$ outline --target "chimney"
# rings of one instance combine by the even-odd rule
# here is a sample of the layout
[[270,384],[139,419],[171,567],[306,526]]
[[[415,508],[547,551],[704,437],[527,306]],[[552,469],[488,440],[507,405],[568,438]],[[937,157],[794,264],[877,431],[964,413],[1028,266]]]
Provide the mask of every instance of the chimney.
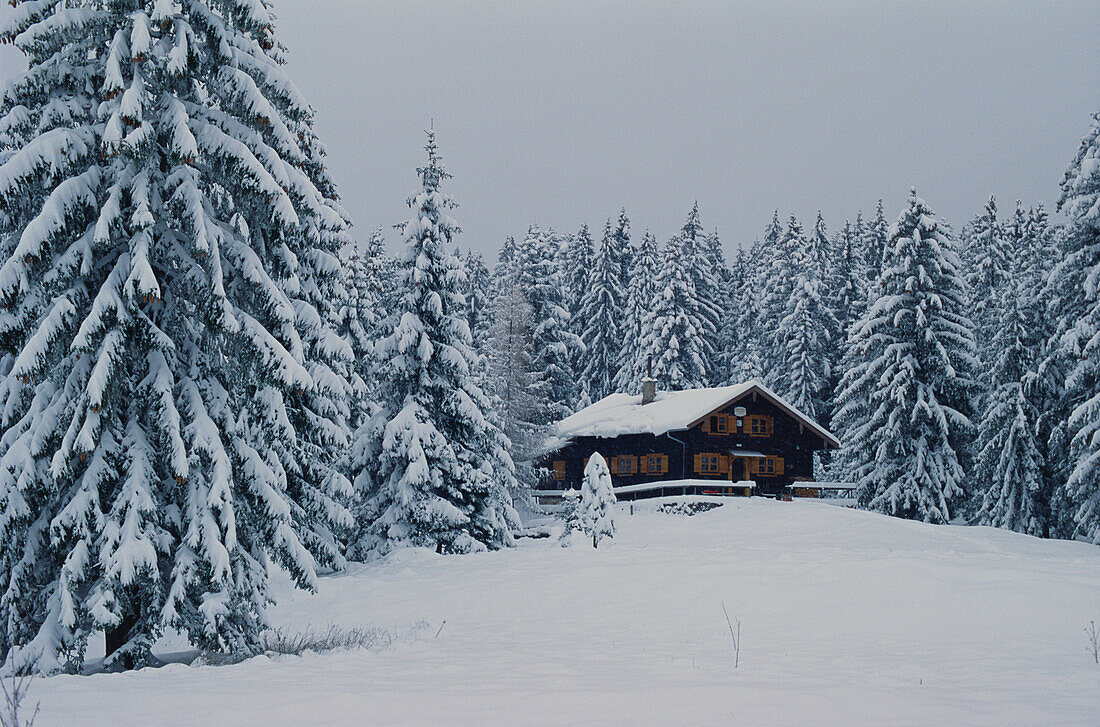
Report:
[[642,381],[642,398],[641,403],[644,405],[653,402],[656,397],[656,390],[657,382],[652,376],[652,357],[650,356],[647,362],[647,376]]

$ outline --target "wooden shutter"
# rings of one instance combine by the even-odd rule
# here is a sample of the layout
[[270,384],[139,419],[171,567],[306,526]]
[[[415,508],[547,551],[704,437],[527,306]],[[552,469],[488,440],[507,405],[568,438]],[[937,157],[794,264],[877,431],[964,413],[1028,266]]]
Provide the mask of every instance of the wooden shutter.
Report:
[[775,457],[775,472],[778,476],[784,474],[784,459],[780,457]]
[[704,418],[701,429],[704,433],[711,433],[710,422],[710,415]]
[[746,458],[748,465],[747,469],[750,475],[755,475],[759,473],[759,469],[760,459],[755,457]]
[[694,471],[697,473],[703,473],[703,454],[694,454]]
[[649,454],[640,458],[638,464],[638,474],[649,474]]
[[719,469],[718,474],[724,477],[728,475],[730,471],[729,466],[729,455],[719,455],[719,463],[718,465]]
[[660,454],[659,473],[664,474],[669,471],[669,457],[665,454]]
[[766,423],[765,430],[769,437],[773,435],[774,427],[774,418],[769,416],[764,418]]
[[566,462],[563,460],[558,460],[553,462],[553,479],[560,481],[565,479],[566,475]]

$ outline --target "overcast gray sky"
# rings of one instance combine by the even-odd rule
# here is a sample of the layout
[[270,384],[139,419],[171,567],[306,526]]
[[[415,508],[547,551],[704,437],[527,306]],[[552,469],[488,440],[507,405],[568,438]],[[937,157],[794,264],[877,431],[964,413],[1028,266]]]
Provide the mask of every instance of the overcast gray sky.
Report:
[[403,219],[430,118],[452,174],[463,245],[494,253],[507,234],[521,233],[532,221],[571,232],[586,220],[593,228],[625,206],[636,234],[649,226],[662,241],[676,231],[696,198],[707,229],[718,228],[728,249],[757,237],[774,209],[798,214],[807,227],[820,207],[831,229],[884,196],[889,217],[895,218],[911,185],[958,229],[994,192],[1005,209],[1017,198],[1054,207],[1059,181],[1099,105],[1100,2],[628,2],[480,2],[385,0],[274,0],[293,76],[318,111],[318,127],[358,238]]

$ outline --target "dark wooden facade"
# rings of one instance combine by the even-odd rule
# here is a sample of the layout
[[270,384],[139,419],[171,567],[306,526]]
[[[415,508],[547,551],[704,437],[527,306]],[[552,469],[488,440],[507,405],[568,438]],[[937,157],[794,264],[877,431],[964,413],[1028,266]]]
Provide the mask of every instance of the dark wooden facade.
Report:
[[[559,449],[548,454],[543,462],[548,474],[539,489],[551,491],[580,487],[585,464],[592,452],[598,452],[607,460],[615,487],[680,480],[713,480],[713,485],[674,486],[669,492],[652,489],[621,493],[620,500],[668,494],[718,492],[725,494],[742,494],[743,488],[735,488],[734,483],[744,480],[755,481],[755,494],[780,495],[793,483],[813,479],[813,452],[835,446],[787,411],[757,392],[752,391],[705,416],[686,428],[661,434],[626,434],[611,438],[582,436],[573,438]],[[738,452],[757,452],[766,457],[744,456]],[[740,408],[745,410],[743,416],[735,415]]]

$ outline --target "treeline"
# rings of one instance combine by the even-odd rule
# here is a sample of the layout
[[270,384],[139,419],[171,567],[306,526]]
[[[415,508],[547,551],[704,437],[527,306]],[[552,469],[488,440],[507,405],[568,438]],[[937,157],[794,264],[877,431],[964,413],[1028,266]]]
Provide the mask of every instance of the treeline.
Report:
[[957,233],[914,193],[898,216],[887,216],[882,204],[829,230],[820,212],[807,230],[794,215],[783,221],[777,211],[759,238],[726,261],[718,234],[705,229],[696,205],[679,232],[661,246],[648,231],[634,236],[626,211],[607,221],[597,242],[587,225],[570,235],[532,225],[522,237],[507,239],[491,272],[478,254],[466,254],[468,317],[480,360],[478,377],[491,397],[493,414],[510,441],[521,486],[535,481],[531,465],[553,425],[565,415],[616,391],[636,393],[648,367],[664,389],[722,385],[757,378],[839,435],[843,449],[818,463],[818,477],[854,482],[862,506],[899,516],[935,522],[967,521],[1050,537],[1078,537],[1100,542],[1100,484],[1095,464],[1100,428],[1095,301],[1098,275],[1096,132],[1095,125],[1064,180],[1058,206],[1069,222],[1053,225],[1043,205],[1016,204],[1004,215],[993,200]]

